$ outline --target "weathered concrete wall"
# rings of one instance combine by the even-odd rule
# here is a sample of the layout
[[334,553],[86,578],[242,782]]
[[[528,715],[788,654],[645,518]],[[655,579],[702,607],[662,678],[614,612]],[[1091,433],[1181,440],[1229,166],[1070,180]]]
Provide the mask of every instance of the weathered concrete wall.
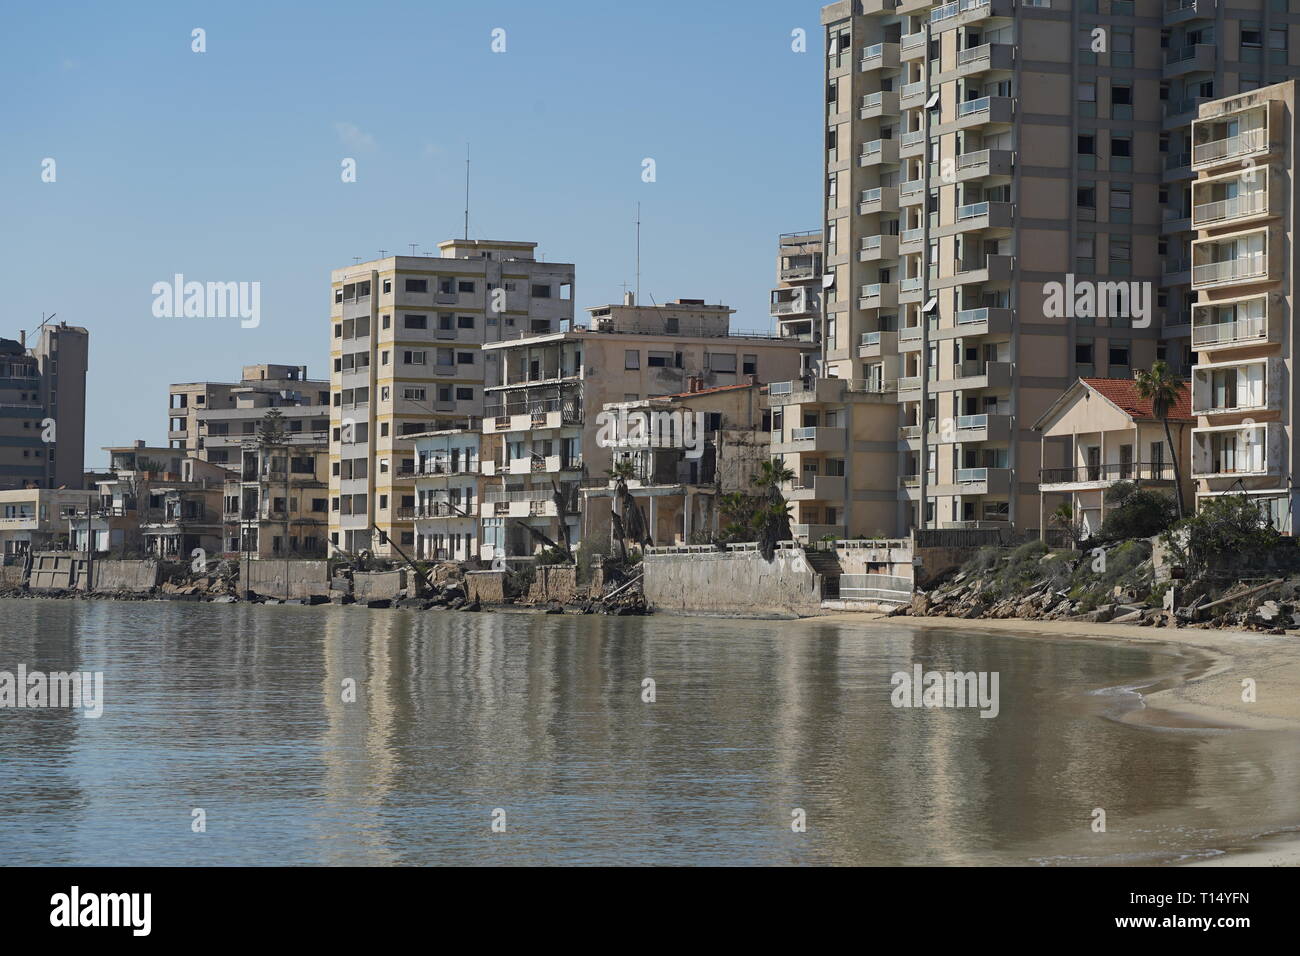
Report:
[[653,610],[728,614],[808,614],[819,612],[822,598],[820,578],[805,561],[796,560],[803,551],[780,552],[770,564],[756,551],[715,551],[696,549],[688,552],[648,553],[643,558],[645,600]]
[[540,566],[535,569],[535,576],[526,599],[530,603],[546,603],[550,602],[571,603],[585,596],[586,588],[579,590],[576,579],[576,568],[571,566]]
[[401,596],[401,593],[406,586],[406,570],[397,570],[386,572],[358,572],[353,575],[353,594],[356,601],[362,603],[374,600],[394,600]]
[[82,577],[86,566],[87,556],[85,552],[38,552],[33,554],[32,572],[29,581],[29,587],[34,591],[79,588],[83,586]]
[[24,567],[22,563],[0,566],[0,587],[9,588],[16,588],[21,586],[23,582]]
[[145,592],[159,584],[160,578],[160,566],[156,560],[103,560],[94,562],[93,569],[94,589],[100,591],[120,590]]
[[505,572],[497,571],[478,571],[466,573],[465,580],[467,599],[471,602],[477,601],[487,604],[500,604],[505,603]]
[[246,576],[242,587],[268,597],[298,599],[317,595],[329,597],[330,583],[328,561],[270,559],[241,561],[241,574]]

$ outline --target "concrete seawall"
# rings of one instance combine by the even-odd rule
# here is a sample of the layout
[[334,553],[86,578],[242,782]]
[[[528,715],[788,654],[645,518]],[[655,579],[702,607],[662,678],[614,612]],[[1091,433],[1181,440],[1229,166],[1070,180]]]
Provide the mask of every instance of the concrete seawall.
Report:
[[820,613],[822,600],[820,576],[810,568],[802,549],[782,549],[772,562],[767,562],[757,550],[719,550],[701,547],[676,549],[671,553],[647,553],[643,559],[645,600],[651,609],[657,611],[746,615],[806,615]]

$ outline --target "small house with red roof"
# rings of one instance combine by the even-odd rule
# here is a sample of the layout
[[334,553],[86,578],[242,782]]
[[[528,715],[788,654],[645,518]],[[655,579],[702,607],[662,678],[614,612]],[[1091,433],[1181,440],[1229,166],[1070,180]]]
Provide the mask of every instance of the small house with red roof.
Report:
[[1100,531],[1106,511],[1105,492],[1121,480],[1166,489],[1172,496],[1178,488],[1185,503],[1192,500],[1190,453],[1192,429],[1197,422],[1192,413],[1190,389],[1184,383],[1177,403],[1169,412],[1167,422],[1174,449],[1169,446],[1164,423],[1155,417],[1150,401],[1141,398],[1134,379],[1090,378],[1076,380],[1032,427],[1041,434],[1040,505],[1040,527],[1046,537],[1053,528],[1050,516],[1063,501],[1071,504],[1073,514],[1088,535]]

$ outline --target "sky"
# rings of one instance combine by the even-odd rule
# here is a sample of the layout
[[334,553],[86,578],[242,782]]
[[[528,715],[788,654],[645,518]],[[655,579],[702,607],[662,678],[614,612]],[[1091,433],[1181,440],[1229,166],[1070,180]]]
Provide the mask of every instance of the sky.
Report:
[[[86,468],[107,464],[101,447],[139,440],[165,446],[169,383],[238,380],[240,366],[264,362],[307,365],[310,377],[328,378],[330,270],[380,255],[422,253],[463,234],[465,154],[472,153],[470,238],[535,240],[542,258],[576,263],[575,309],[618,301],[635,279],[635,219],[642,204],[642,302],[696,297],[733,306],[738,329],[772,329],[768,307],[779,233],[819,228],[820,205],[821,47],[818,2],[483,2],[172,2],[11,4],[7,9],[0,44],[0,271],[8,292],[0,337],[32,332],[46,314],[90,330]],[[261,322],[253,329],[232,318],[155,318],[153,287],[178,273],[193,281],[261,283]],[[343,159],[356,160],[356,182],[342,182]],[[806,30],[808,52],[795,52],[792,30]],[[654,159],[655,182],[642,181],[645,158]],[[505,52],[493,52],[493,30],[504,30]],[[205,52],[194,52],[193,30],[204,30]]]

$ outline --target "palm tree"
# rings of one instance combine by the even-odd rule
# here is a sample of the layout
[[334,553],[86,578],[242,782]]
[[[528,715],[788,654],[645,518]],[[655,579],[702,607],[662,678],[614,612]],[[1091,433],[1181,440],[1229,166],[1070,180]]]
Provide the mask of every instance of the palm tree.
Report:
[[1149,371],[1138,370],[1135,377],[1138,394],[1143,399],[1151,402],[1154,417],[1162,423],[1167,444],[1171,454],[1175,483],[1175,498],[1179,521],[1185,517],[1179,464],[1177,450],[1171,435],[1168,416],[1181,397],[1184,382],[1170,370],[1165,360],[1156,360]]
[[796,474],[781,461],[768,459],[760,463],[759,472],[751,478],[751,485],[766,489],[766,501],[755,511],[754,527],[757,534],[760,552],[767,561],[773,561],[777,543],[784,540],[790,540],[792,536],[788,504],[781,492],[781,487],[794,480]]
[[642,547],[653,544],[644,516],[628,488],[627,481],[636,477],[635,463],[630,459],[616,461],[606,473],[614,485],[614,502],[617,507],[611,509],[611,545],[625,562],[627,558],[627,541],[631,540]]

